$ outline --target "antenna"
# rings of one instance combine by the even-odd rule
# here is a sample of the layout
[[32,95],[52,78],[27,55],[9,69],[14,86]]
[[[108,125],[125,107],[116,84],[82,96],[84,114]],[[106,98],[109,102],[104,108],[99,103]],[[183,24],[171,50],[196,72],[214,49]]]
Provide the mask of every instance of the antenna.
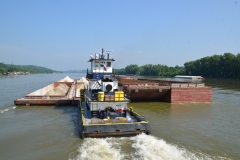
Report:
[[115,52],[112,50],[106,50],[108,51],[104,51],[107,52]]
[[106,51],[108,55],[108,60],[109,58],[110,51],[111,52],[113,52],[113,50],[109,50],[107,51]]
[[104,59],[104,55],[103,52],[104,54],[104,49],[102,47],[102,52],[101,59]]

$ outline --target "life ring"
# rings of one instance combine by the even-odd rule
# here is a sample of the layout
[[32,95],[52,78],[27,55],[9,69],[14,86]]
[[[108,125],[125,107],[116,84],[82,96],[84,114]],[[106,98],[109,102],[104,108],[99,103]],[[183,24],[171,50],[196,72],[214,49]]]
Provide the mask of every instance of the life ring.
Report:
[[119,113],[123,113],[123,109],[118,109],[117,112]]

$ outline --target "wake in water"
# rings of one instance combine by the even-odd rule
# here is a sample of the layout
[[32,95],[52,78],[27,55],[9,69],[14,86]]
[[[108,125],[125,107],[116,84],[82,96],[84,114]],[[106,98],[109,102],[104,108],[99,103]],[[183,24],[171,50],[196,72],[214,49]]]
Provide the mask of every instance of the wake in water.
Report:
[[12,110],[16,108],[16,106],[14,106],[4,109],[0,109],[0,113],[2,113],[6,112],[10,110]]
[[187,149],[178,147],[174,145],[168,143],[163,140],[150,135],[141,134],[135,137],[121,138],[110,138],[100,139],[90,138],[86,138],[81,145],[78,150],[78,155],[74,157],[70,157],[69,159],[74,160],[83,160],[81,159],[88,160],[123,160],[127,159],[140,160],[138,159],[147,160],[200,160],[223,159],[228,159],[221,157],[212,157],[205,154],[192,151],[188,151]]

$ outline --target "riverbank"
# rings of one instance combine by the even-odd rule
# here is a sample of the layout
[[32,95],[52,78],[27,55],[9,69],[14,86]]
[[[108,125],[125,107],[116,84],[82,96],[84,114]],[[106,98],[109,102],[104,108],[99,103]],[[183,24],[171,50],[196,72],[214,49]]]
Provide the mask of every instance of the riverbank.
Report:
[[31,73],[29,72],[6,72],[8,73],[4,73],[0,74],[0,76],[4,76],[13,75],[27,75]]

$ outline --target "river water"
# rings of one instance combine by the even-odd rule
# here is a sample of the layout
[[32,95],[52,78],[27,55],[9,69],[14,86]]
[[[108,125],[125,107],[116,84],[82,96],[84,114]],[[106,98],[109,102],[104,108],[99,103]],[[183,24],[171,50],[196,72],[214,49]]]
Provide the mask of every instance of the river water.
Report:
[[74,80],[86,75],[80,74],[64,74],[41,74],[29,75],[7,76],[0,76],[0,159],[3,160],[39,160],[43,159],[60,160],[64,160],[68,159],[73,160],[82,159],[103,160],[112,159],[116,160],[131,159],[139,159],[150,160],[154,159],[165,160],[171,159],[176,160],[194,159],[198,160],[213,159],[240,159],[240,80],[229,80],[207,79],[202,82],[209,86],[213,86],[213,103],[187,103],[173,104],[162,102],[148,102],[130,103],[129,106],[133,107],[135,111],[143,115],[149,120],[152,131],[151,135],[142,134],[134,137],[114,138],[103,138],[97,139],[91,138],[87,138],[83,140],[78,138],[78,126],[77,107],[71,106],[14,106],[14,99],[24,97],[25,95],[65,77],[67,75]]

